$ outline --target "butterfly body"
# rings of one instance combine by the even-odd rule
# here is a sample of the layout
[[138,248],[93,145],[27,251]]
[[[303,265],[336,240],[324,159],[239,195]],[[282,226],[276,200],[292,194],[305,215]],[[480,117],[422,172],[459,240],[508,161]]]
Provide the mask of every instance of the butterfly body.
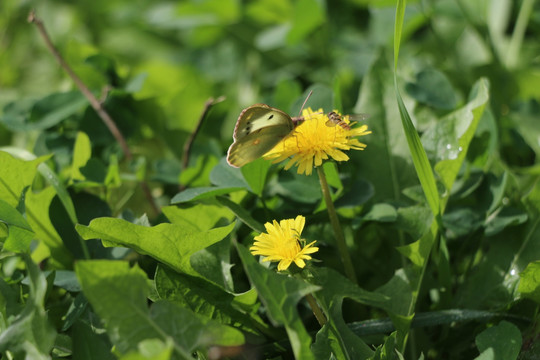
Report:
[[294,129],[294,123],[292,119],[289,115],[282,111],[264,104],[255,104],[245,109],[241,112],[237,121],[233,135],[233,143],[228,150],[227,160],[230,165],[234,167],[240,167],[262,156],[276,145]]

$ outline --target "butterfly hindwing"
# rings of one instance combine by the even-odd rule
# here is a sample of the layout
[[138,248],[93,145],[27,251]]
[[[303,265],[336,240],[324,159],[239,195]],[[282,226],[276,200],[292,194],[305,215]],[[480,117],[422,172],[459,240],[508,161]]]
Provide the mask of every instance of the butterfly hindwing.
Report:
[[235,141],[230,147],[228,151],[227,161],[231,166],[240,167],[259,158],[269,151],[291,132],[290,128],[280,125],[272,126],[261,128]]

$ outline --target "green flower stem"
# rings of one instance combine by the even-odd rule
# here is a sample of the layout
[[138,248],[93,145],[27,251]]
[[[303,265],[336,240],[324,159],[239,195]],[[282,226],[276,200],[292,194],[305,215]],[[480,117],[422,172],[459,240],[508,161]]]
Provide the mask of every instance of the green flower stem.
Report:
[[322,193],[324,197],[328,212],[331,224],[333,228],[337,245],[342,261],[344,265],[345,273],[350,280],[356,284],[357,284],[357,279],[348,249],[346,244],[344,235],[337,216],[330,193],[327,181],[322,166],[318,166],[317,170],[321,186]]
[[312,294],[306,294],[306,299],[312,310],[317,320],[321,327],[322,327],[326,324],[327,320],[325,316]]

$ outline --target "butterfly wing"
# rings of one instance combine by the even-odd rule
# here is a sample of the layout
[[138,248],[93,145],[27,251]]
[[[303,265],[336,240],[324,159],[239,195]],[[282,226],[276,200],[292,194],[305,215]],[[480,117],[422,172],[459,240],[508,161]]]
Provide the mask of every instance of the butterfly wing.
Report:
[[249,135],[263,128],[271,126],[281,126],[286,127],[291,131],[294,127],[293,121],[289,115],[282,111],[264,104],[255,104],[245,109],[241,112],[237,121],[233,135],[234,140],[237,140]]
[[259,158],[269,151],[291,132],[292,128],[284,125],[276,125],[272,126],[264,127],[238,139],[229,147],[227,159],[229,165],[236,167],[240,167]]

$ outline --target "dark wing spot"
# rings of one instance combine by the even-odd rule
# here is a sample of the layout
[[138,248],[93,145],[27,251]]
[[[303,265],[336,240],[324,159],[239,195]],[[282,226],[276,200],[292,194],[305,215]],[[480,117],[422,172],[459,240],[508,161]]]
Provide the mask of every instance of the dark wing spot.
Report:
[[271,120],[274,116],[274,114],[271,114],[268,118],[267,120]]

